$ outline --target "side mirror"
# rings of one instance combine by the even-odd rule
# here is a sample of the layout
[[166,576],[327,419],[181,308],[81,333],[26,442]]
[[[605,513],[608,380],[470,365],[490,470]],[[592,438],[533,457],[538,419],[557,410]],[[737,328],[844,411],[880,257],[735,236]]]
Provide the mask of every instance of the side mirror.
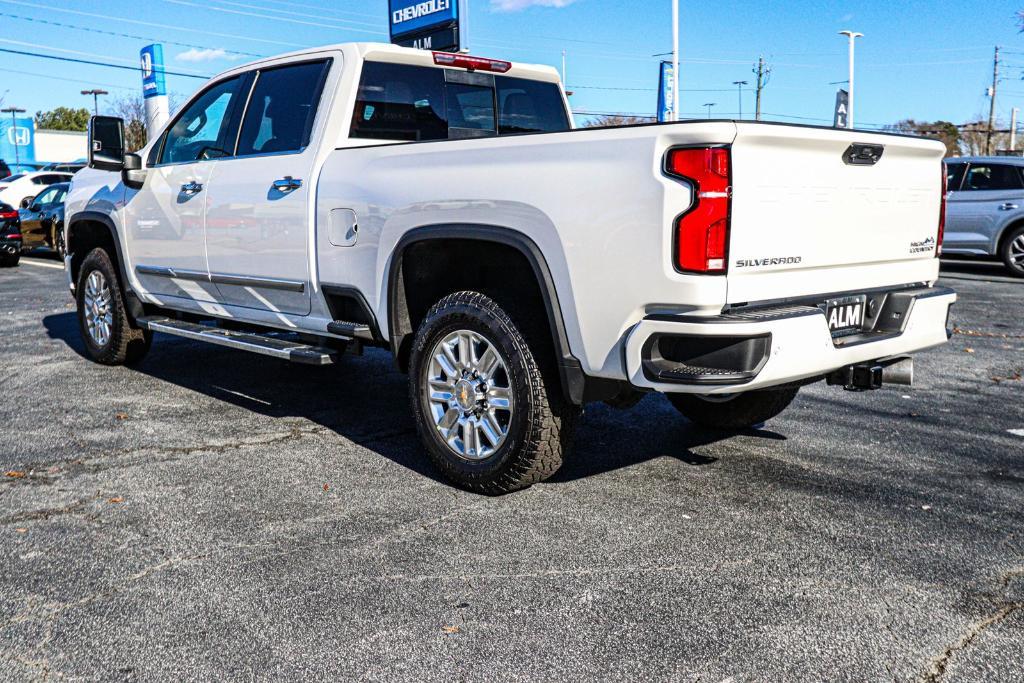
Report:
[[121,118],[105,116],[93,116],[90,120],[88,134],[88,166],[95,169],[109,171],[121,171],[124,167],[125,143],[124,122]]
[[29,208],[30,211],[35,213],[39,213],[41,210],[41,205],[37,204],[32,204]]
[[147,171],[143,169],[142,157],[134,153],[127,153],[123,157],[122,180],[127,187],[138,190],[142,188],[146,179]]

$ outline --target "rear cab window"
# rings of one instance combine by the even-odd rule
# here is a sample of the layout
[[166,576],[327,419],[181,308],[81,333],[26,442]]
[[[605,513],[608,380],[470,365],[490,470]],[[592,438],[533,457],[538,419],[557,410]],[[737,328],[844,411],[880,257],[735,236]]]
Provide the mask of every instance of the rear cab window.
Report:
[[486,73],[369,61],[364,63],[350,133],[353,138],[411,141],[439,140],[514,134],[567,131],[571,128],[558,84]]

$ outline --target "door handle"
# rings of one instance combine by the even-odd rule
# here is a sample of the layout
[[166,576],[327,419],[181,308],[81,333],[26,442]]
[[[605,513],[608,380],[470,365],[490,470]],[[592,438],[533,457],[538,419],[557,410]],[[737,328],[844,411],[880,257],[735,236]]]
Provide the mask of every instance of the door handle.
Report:
[[1015,210],[1019,208],[1018,204],[1008,202],[1003,204],[999,208],[1004,211]]
[[181,186],[181,192],[190,195],[195,195],[203,189],[203,185],[194,181],[189,181],[191,182],[186,183]]
[[301,188],[302,184],[302,180],[293,178],[292,176],[285,176],[284,178],[273,181],[273,188],[281,192],[286,193]]

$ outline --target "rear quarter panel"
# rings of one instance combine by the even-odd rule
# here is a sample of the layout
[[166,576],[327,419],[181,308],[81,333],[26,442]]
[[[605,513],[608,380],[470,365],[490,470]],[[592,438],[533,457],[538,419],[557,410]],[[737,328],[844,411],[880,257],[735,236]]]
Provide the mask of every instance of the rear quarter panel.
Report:
[[[524,234],[541,248],[553,277],[570,345],[588,373],[598,376],[624,377],[621,341],[628,329],[648,312],[719,311],[725,301],[725,278],[686,276],[672,268],[672,220],[690,204],[690,186],[662,175],[662,155],[667,146],[732,142],[736,127],[730,122],[707,123],[600,130],[456,141],[354,147],[336,150],[325,165],[319,182],[317,222],[318,275],[321,282],[354,285],[362,291],[382,323],[387,323],[387,273],[395,245],[409,230],[428,225],[475,224],[504,227]],[[334,247],[327,238],[330,211],[336,207],[355,210],[360,228],[355,247]]]

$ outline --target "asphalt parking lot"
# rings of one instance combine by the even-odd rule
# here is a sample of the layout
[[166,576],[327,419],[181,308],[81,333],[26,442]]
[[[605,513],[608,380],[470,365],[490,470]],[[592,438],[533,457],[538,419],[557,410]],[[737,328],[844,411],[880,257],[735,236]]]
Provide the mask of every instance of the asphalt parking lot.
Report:
[[785,680],[1018,681],[1024,676],[1024,486],[1024,286],[988,264],[946,264],[944,282],[961,293],[953,316],[958,332],[946,347],[917,356],[917,386],[855,395],[819,384],[806,388],[789,411],[757,431],[727,438],[689,426],[660,396],[648,396],[630,412],[588,406],[571,462],[551,481],[500,499],[467,494],[440,481],[422,456],[406,406],[405,382],[382,352],[349,358],[339,367],[315,369],[163,336],[137,369],[99,367],[86,360],[60,264],[36,256],[0,273],[0,577],[0,680],[562,680],[781,681]]

